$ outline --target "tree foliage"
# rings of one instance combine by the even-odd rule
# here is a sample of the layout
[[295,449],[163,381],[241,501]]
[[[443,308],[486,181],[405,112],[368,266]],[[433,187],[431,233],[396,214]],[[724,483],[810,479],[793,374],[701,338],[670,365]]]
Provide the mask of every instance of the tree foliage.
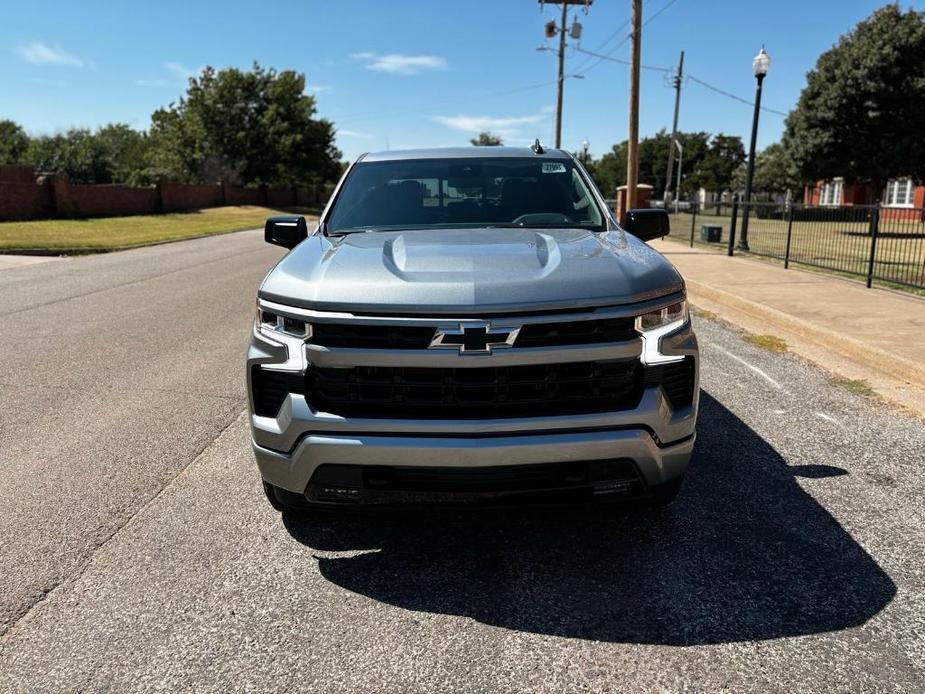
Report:
[[115,123],[101,127],[95,134],[96,143],[111,181],[115,183],[138,184],[146,183],[143,165],[150,147],[150,141],[146,133],[138,131],[123,123]]
[[0,165],[11,165],[20,164],[27,149],[29,144],[29,138],[23,129],[20,125],[11,120],[0,120]]
[[[804,186],[789,152],[782,143],[774,143],[756,154],[755,167],[753,182],[753,190],[759,193],[782,194],[789,192],[793,198]],[[742,191],[745,187],[747,172],[744,160],[733,176],[731,188],[737,191]]]
[[690,185],[697,188],[702,187],[709,191],[720,192],[731,189],[736,171],[747,160],[741,137],[718,134],[710,139],[706,152],[696,165]]
[[475,146],[499,146],[503,145],[503,141],[501,137],[488,132],[484,131],[479,133],[477,137],[470,139],[470,143]]
[[[701,187],[719,191],[727,189],[731,185],[734,173],[744,159],[744,149],[740,138],[721,134],[713,136],[705,132],[678,132],[678,139],[683,149],[681,160],[681,193],[688,195]],[[638,183],[652,185],[656,194],[661,194],[665,190],[668,156],[671,145],[671,137],[664,129],[652,136],[644,138],[639,142],[639,164]],[[627,141],[613,145],[611,150],[588,167],[600,189],[608,197],[614,195],[617,187],[625,183],[627,167]],[[673,179],[677,175],[678,159],[676,155]]]
[[78,183],[112,183],[111,171],[107,167],[102,148],[90,130],[83,128],[74,128],[62,134],[34,138],[30,141],[22,162],[31,165],[39,172],[66,174],[71,181]]
[[75,183],[124,183],[135,184],[144,182],[142,168],[148,145],[146,134],[135,130],[126,124],[117,123],[106,125],[94,132],[84,128],[75,128],[61,134],[26,139],[26,147],[18,162],[30,165],[40,172],[64,174]]
[[340,152],[334,147],[334,126],[330,121],[315,118],[316,110],[314,97],[305,94],[305,76],[290,70],[278,72],[255,63],[251,70],[205,68],[199,76],[190,78],[186,95],[177,102],[155,112],[152,117],[150,163],[149,175],[185,182],[204,182],[222,179],[245,184],[289,185],[333,178],[339,171]]
[[809,72],[797,106],[788,118],[784,142],[793,160],[798,176],[805,181],[843,177],[849,182],[872,182],[874,191],[880,191],[890,177],[910,176],[920,181],[925,179],[925,13],[910,10],[903,13],[897,4],[885,6],[860,23],[831,49],[820,56],[814,69]]

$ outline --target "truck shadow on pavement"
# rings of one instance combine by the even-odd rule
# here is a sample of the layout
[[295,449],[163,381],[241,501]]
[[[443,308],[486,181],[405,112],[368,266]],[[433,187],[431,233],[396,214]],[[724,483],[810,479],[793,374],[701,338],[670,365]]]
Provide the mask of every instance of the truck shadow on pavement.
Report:
[[[769,444],[704,391],[696,452],[684,489],[670,510],[632,514],[619,507],[574,507],[473,510],[424,510],[304,519],[283,517],[291,536],[314,550],[332,554],[317,557],[320,574],[336,585],[387,604],[418,611],[466,616],[487,624],[534,633],[614,642],[678,645],[708,644],[801,635],[844,629],[864,623],[888,604],[897,591],[891,579],[822,506],[801,489],[794,478],[795,471]],[[816,465],[801,469],[824,484],[838,484],[842,469]]]

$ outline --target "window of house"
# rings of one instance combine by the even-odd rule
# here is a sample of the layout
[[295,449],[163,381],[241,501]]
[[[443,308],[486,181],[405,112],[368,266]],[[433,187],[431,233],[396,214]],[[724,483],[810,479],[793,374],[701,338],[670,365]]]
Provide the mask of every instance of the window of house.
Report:
[[842,204],[843,184],[843,180],[839,179],[835,179],[824,183],[821,189],[820,196],[820,205],[836,206]]
[[911,179],[896,179],[888,181],[884,198],[884,202],[886,206],[897,207],[911,207],[913,204],[913,195],[914,187]]

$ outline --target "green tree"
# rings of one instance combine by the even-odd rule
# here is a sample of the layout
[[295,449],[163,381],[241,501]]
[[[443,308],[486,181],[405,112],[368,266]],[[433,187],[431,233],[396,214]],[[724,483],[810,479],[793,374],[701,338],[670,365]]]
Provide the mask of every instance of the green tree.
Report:
[[606,198],[611,198],[615,196],[617,187],[624,184],[626,180],[627,148],[627,141],[616,144],[598,160],[594,162],[592,174],[599,189]]
[[152,114],[151,149],[148,156],[149,174],[186,182],[214,181],[222,178],[238,183],[286,185],[332,179],[338,174],[340,153],[334,146],[334,126],[330,121],[315,118],[315,99],[305,93],[305,76],[296,72],[265,69],[255,63],[250,71],[229,68],[217,71],[207,66],[198,77],[190,78],[186,95],[177,102]]
[[66,174],[71,181],[78,183],[112,183],[112,173],[107,164],[105,155],[97,139],[87,128],[70,129],[67,133],[40,137],[32,139],[23,157],[23,163],[29,164],[41,172]]
[[0,120],[0,165],[13,165],[22,163],[23,157],[29,145],[29,138],[20,125],[11,120]]
[[[796,167],[788,151],[782,143],[774,143],[756,154],[753,187],[754,191],[759,193],[780,194],[790,193],[794,199],[802,188],[802,182],[797,172]],[[734,174],[730,187],[735,190],[744,191],[747,173],[746,163],[744,161]]]
[[702,187],[709,191],[720,192],[730,189],[737,170],[746,159],[743,143],[740,137],[718,134],[711,138],[707,149],[700,161],[696,164],[690,184],[697,188]]
[[787,118],[784,142],[794,162],[798,176],[805,181],[843,177],[849,182],[871,182],[873,195],[879,195],[889,177],[910,176],[920,181],[925,179],[925,30],[925,13],[909,10],[903,14],[897,3],[885,6],[860,23],[831,49],[820,56],[814,69],[807,74],[807,82],[796,107]]
[[503,145],[503,141],[501,137],[488,132],[483,131],[475,138],[470,139],[470,143],[475,146],[499,146]]
[[145,158],[149,147],[149,139],[145,133],[138,131],[123,123],[115,123],[101,127],[95,134],[96,145],[101,154],[110,179],[113,183],[142,184],[149,183],[143,172]]

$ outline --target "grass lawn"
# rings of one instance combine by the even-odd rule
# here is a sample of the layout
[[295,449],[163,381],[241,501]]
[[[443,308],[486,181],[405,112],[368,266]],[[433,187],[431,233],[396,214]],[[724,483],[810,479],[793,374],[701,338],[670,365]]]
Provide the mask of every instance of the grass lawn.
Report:
[[309,210],[278,209],[256,206],[227,206],[159,215],[146,215],[85,219],[62,219],[10,222],[0,222],[0,252],[22,251],[71,253],[109,251],[262,227],[267,216],[290,213],[312,214]]
[[[848,222],[826,221],[793,221],[789,261],[859,277],[867,276],[871,242],[866,221]],[[874,277],[886,282],[908,284],[925,288],[925,223],[881,219],[874,266]],[[782,259],[786,256],[787,220],[759,219],[753,216],[749,220],[749,245],[752,253]],[[698,214],[695,221],[694,244],[713,247],[718,250],[725,249],[730,228],[730,217]],[[690,214],[671,214],[671,236],[678,241],[689,241],[692,218]],[[722,226],[722,241],[718,244],[704,244],[701,240],[701,227],[704,223]],[[737,238],[741,233],[741,213],[737,225]]]

